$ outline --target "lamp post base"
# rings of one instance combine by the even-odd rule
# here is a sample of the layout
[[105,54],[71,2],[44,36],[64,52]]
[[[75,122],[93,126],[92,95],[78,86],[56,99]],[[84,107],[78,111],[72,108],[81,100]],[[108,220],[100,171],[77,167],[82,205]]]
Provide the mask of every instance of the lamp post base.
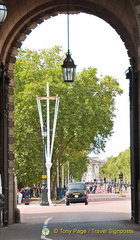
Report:
[[41,191],[41,200],[40,205],[43,206],[49,206],[48,197],[48,193],[47,184],[46,180],[43,180]]

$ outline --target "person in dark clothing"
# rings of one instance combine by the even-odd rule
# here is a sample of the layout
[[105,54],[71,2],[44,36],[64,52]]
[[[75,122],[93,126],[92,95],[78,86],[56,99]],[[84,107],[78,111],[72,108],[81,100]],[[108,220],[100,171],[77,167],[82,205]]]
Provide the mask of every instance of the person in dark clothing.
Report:
[[26,187],[24,194],[25,198],[28,196],[29,198],[30,192],[30,191],[28,187]]
[[29,203],[30,199],[29,201],[30,195],[30,191],[28,187],[27,186],[24,193],[25,199],[25,205],[29,204]]
[[93,188],[93,192],[95,195],[97,187],[97,186],[96,184]]
[[90,193],[92,193],[93,187],[94,186],[90,186]]

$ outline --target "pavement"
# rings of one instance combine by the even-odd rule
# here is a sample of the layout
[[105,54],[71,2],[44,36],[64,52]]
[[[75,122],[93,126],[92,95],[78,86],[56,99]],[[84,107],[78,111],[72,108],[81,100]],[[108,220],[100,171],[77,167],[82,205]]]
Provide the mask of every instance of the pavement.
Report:
[[[80,238],[74,238],[75,234],[66,237],[63,237],[67,235],[61,234],[61,239],[57,240],[70,239],[76,239],[80,240],[84,239],[105,240],[140,240],[140,224],[136,224],[130,218],[130,212],[125,211],[126,199],[128,200],[128,204],[130,205],[130,193],[123,193],[122,195],[118,194],[108,194],[112,199],[114,197],[115,197],[117,205],[121,204],[123,210],[117,214],[113,214],[113,212],[111,209],[111,204],[115,204],[110,201],[103,204],[103,208],[102,209],[101,198],[104,198],[106,194],[99,193],[94,195],[94,200],[97,205],[100,211],[94,210],[95,220],[92,222],[93,216],[89,215],[89,220],[85,219],[82,229],[85,229],[86,227],[92,231],[96,231],[96,229],[103,229],[110,232],[99,234],[91,232],[91,235],[79,235]],[[32,234],[32,227],[35,223],[37,214],[34,218],[26,218],[29,222],[21,222],[21,224],[17,224],[9,225],[8,227],[0,228],[0,240],[18,240],[39,239],[41,238],[31,238],[30,233]],[[18,206],[21,211],[21,215],[33,213],[34,211],[40,213],[44,213],[44,209],[49,208],[45,206],[42,208],[39,203],[41,198],[32,198],[29,206],[27,206],[23,203]],[[64,198],[59,200],[55,200],[52,202],[54,206],[59,205],[58,211],[63,215],[62,209],[64,205]],[[78,205],[72,206],[67,208],[67,214],[71,214],[72,209],[76,208],[76,211],[78,211]],[[90,213],[90,205],[92,202],[86,207],[85,211]],[[73,217],[73,222],[70,223],[72,229],[75,227],[75,221]],[[80,214],[84,219],[84,210],[83,212],[79,209]],[[89,194],[89,200],[92,201],[92,195]],[[55,240],[58,234],[54,234],[53,239]],[[66,220],[66,228],[67,230],[68,223]],[[64,218],[68,217],[64,212]],[[49,211],[47,211],[47,215],[49,215]],[[82,225],[79,225],[79,229],[82,226]],[[105,205],[107,209],[104,210]],[[17,235],[20,233],[19,238]],[[92,228],[94,223],[94,229]],[[79,223],[76,222],[76,224],[81,224]],[[59,226],[58,224],[58,229],[60,229]],[[54,226],[56,227],[56,223]],[[53,220],[52,223],[53,226]],[[60,224],[62,223],[57,223]]]

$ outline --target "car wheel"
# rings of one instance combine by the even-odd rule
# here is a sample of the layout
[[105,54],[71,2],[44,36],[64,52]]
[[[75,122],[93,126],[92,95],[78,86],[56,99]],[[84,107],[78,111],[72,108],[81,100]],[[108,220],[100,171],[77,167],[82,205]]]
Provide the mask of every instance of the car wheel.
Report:
[[88,202],[85,202],[85,205],[88,205]]
[[70,203],[68,202],[66,202],[66,205],[70,205]]

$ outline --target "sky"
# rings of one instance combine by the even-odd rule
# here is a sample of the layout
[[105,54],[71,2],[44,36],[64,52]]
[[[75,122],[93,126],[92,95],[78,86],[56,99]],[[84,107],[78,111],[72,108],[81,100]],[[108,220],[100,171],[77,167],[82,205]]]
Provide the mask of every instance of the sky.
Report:
[[[117,96],[116,101],[116,117],[114,121],[113,135],[107,141],[105,151],[100,153],[97,157],[101,159],[105,159],[112,156],[118,156],[120,152],[125,151],[130,145],[129,108],[129,81],[130,80],[126,79],[125,72],[130,65],[129,60],[125,46],[120,37],[114,29],[107,23],[103,20],[97,17],[88,14],[81,13],[79,14],[69,15],[69,20],[70,52],[72,53],[72,57],[76,65],[77,65],[76,72],[80,71],[84,68],[93,67],[97,68],[98,76],[103,75],[109,75],[117,79],[120,85],[124,92],[121,96]],[[63,50],[66,52],[68,48],[67,43],[67,15],[61,14],[44,21],[34,29],[22,44],[22,48],[36,49],[47,49],[52,47],[56,45],[62,46]],[[92,152],[91,156],[95,156]]]

